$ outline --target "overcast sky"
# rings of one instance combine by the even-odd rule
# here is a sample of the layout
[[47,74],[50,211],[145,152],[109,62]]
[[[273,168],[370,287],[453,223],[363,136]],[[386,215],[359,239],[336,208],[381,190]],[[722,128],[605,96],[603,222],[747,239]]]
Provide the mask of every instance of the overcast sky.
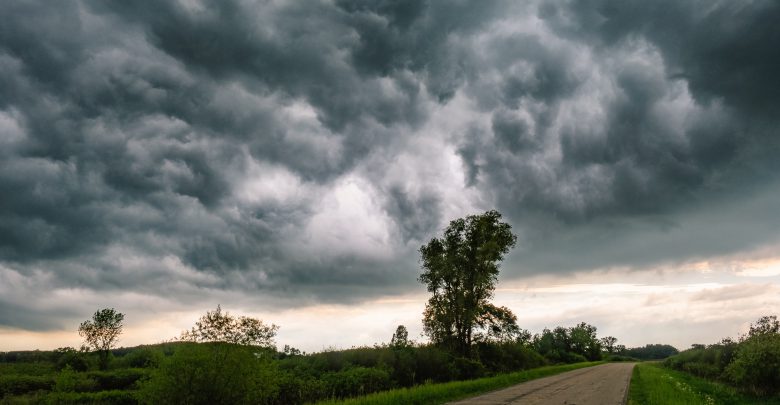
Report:
[[126,314],[125,345],[152,343],[171,338],[216,304],[236,313],[254,315],[281,326],[278,342],[311,350],[387,341],[399,322],[418,334],[426,290],[415,280],[420,272],[417,249],[455,218],[497,208],[518,235],[518,245],[503,263],[496,300],[518,314],[520,325],[531,330],[586,321],[629,345],[710,343],[738,333],[759,316],[780,312],[780,24],[778,1],[393,1],[73,1],[0,1],[0,329],[0,350],[78,346],[77,325],[99,308],[114,307]]

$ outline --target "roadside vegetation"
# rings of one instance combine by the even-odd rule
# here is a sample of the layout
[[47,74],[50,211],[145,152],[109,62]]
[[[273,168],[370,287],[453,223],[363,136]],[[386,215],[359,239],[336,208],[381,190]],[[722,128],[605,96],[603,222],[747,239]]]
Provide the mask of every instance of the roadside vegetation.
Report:
[[774,398],[759,398],[741,391],[725,384],[694,376],[688,373],[673,370],[658,363],[638,363],[633,372],[629,393],[629,405],[684,405],[699,404],[708,405],[712,404],[735,405],[762,404],[767,405],[780,404],[780,399]]
[[663,364],[669,368],[685,372],[695,376],[727,384],[749,394],[763,398],[777,398],[780,393],[780,323],[775,316],[764,316],[751,325],[747,333],[736,340],[725,338],[718,343],[709,345],[695,344],[689,349],[667,359]]

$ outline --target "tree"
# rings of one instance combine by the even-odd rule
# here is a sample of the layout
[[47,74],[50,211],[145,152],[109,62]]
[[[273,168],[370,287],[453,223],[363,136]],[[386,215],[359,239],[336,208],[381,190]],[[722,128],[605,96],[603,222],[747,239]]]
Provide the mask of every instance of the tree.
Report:
[[612,336],[608,336],[603,338],[602,338],[600,342],[602,346],[607,352],[611,354],[615,353],[615,347],[618,339]]
[[109,353],[110,349],[118,342],[118,338],[122,331],[123,326],[124,314],[118,312],[113,308],[106,308],[95,312],[91,320],[83,321],[78,328],[79,335],[85,339],[85,348],[97,351],[99,354],[101,369],[106,369],[108,365]]
[[743,339],[760,336],[766,336],[775,335],[780,333],[780,322],[774,314],[770,316],[763,316],[755,323],[751,323],[748,334]]
[[209,311],[196,322],[195,327],[188,331],[183,332],[180,339],[184,341],[199,342],[220,342],[248,346],[274,347],[274,338],[279,327],[273,324],[267,325],[258,319],[242,316],[236,318],[228,313],[221,310],[219,305],[215,311]]
[[499,270],[499,263],[516,243],[516,237],[511,231],[511,226],[501,221],[501,213],[492,210],[480,215],[473,215],[451,221],[441,238],[434,238],[420,248],[423,271],[418,280],[427,285],[427,289],[432,295],[427,304],[423,316],[424,332],[435,343],[448,347],[464,356],[470,355],[471,347],[474,342],[488,337],[495,326],[502,330],[509,330],[507,322],[514,323],[515,318],[508,309],[495,307],[488,302],[493,296]]
[[408,332],[407,328],[403,325],[398,325],[396,330],[393,334],[391,341],[390,346],[394,348],[404,348],[410,346],[410,342],[408,339]]

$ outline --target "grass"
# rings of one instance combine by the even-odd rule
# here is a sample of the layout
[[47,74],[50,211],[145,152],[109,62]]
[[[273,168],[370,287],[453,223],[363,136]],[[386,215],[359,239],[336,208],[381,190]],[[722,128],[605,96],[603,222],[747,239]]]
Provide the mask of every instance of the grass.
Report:
[[731,405],[754,404],[780,404],[780,399],[763,398],[759,399],[742,394],[733,388],[722,384],[693,376],[689,374],[665,368],[658,363],[640,363],[634,368],[629,391],[629,405],[640,405],[715,404]]
[[415,387],[397,389],[375,393],[366,396],[342,400],[329,400],[316,403],[320,405],[342,404],[347,405],[369,405],[392,404],[426,405],[441,404],[450,401],[457,400],[477,395],[523,382],[586,367],[594,366],[605,362],[585,362],[574,364],[544,367],[472,380],[420,385]]

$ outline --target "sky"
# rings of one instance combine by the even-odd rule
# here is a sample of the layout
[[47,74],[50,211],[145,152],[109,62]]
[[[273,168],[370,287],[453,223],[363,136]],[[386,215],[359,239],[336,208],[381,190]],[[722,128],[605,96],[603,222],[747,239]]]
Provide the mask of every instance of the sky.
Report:
[[416,279],[421,272],[418,249],[457,218],[497,208],[519,238],[502,265],[494,302],[509,307],[528,331],[586,321],[629,347],[665,342],[681,348],[740,335],[757,317],[780,313],[780,51],[780,5],[777,1],[639,0],[528,1],[313,0],[309,1],[244,0],[127,2],[122,0],[0,1],[0,324],[0,351],[79,346],[78,324],[100,308],[113,307],[127,316],[120,346],[154,343],[173,338],[219,304],[230,313],[257,317],[280,326],[277,342],[310,351],[387,342],[399,323],[419,342],[426,290]]

